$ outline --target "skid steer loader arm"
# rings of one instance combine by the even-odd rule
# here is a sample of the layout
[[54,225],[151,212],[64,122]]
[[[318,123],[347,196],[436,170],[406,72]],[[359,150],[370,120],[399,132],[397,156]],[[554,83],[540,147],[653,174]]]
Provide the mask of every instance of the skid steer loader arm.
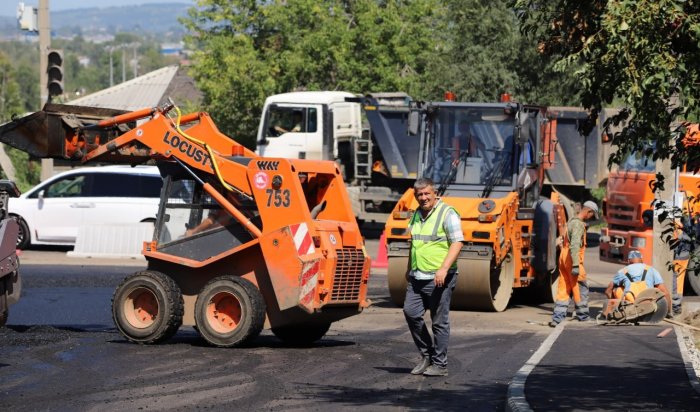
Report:
[[101,120],[127,113],[121,110],[54,104],[47,104],[42,110],[21,118],[16,118],[0,127],[0,141],[11,146],[28,153],[33,157],[72,160],[79,160],[88,148],[110,140],[127,130],[128,125],[122,126],[120,130],[102,130],[98,129],[90,130],[89,126],[94,125]]

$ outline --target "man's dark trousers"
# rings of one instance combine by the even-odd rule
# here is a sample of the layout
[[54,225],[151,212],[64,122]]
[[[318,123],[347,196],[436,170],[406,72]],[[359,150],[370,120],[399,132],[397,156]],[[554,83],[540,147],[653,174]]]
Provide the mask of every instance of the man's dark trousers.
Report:
[[[436,287],[434,280],[417,280],[410,276],[404,306],[404,314],[414,341],[422,356],[431,358],[432,364],[442,367],[447,367],[447,350],[450,331],[449,318],[449,310],[451,297],[457,281],[457,273],[450,271],[445,280],[445,287]],[[430,335],[423,317],[428,308],[430,311],[434,341]]]

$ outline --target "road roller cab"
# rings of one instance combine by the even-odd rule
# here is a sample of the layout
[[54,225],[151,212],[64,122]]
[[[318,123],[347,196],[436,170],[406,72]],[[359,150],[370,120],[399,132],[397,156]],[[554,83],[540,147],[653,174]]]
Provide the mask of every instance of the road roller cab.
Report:
[[[408,124],[409,134],[420,140],[419,163],[419,176],[431,178],[438,187],[438,195],[460,213],[465,241],[458,260],[459,276],[451,308],[493,311],[501,311],[506,308],[514,288],[529,287],[539,300],[552,302],[553,283],[556,277],[556,252],[557,222],[566,221],[556,193],[547,193],[543,190],[544,170],[552,165],[550,161],[554,149],[553,124],[547,118],[544,108],[513,103],[461,103],[450,102],[413,102]],[[392,302],[401,305],[404,298],[410,246],[410,219],[418,205],[410,188],[396,205],[385,227],[388,255],[388,280]]]
[[144,243],[143,253],[148,263],[147,270],[128,275],[113,294],[112,311],[116,326],[128,340],[139,343],[154,343],[169,339],[183,325],[192,325],[208,343],[218,346],[238,346],[253,339],[265,326],[287,343],[308,344],[322,337],[333,322],[359,313],[370,304],[366,298],[369,273],[369,262],[340,172],[335,162],[260,157],[220,132],[206,113],[194,113],[184,116],[170,103],[162,107],[129,112],[61,105],[47,105],[43,110],[0,127],[0,140],[36,156],[83,162],[124,163],[157,163],[164,181],[153,240]]

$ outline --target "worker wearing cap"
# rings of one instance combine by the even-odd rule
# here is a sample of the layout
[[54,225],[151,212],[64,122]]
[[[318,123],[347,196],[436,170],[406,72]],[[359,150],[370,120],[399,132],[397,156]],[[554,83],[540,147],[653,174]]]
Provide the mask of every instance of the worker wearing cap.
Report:
[[561,250],[559,260],[559,270],[560,274],[552,319],[548,326],[555,327],[565,319],[570,301],[573,297],[575,307],[575,318],[580,321],[589,321],[588,294],[588,287],[584,265],[584,259],[586,244],[586,228],[585,221],[598,218],[598,205],[592,201],[585,201],[577,215],[568,221],[566,234],[561,239]]
[[663,293],[668,303],[669,314],[671,310],[671,298],[668,290],[663,283],[663,280],[659,272],[654,268],[643,263],[643,257],[641,252],[637,250],[631,250],[628,255],[629,264],[617,272],[613,279],[608,285],[606,289],[605,294],[609,299],[616,298],[620,299],[624,296],[627,301],[634,302],[635,297],[631,293],[631,287],[633,282],[646,282],[646,288],[657,288]]

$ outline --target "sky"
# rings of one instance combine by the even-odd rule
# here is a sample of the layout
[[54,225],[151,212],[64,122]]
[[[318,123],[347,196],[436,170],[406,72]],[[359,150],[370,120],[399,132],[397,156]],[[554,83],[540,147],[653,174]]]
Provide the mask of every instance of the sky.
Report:
[[[91,0],[48,0],[50,11],[60,11],[74,9],[97,7],[128,6],[146,4],[169,3],[190,3],[194,4],[196,0],[101,0],[97,1]],[[21,0],[0,0],[0,16],[7,16],[16,17],[17,7]],[[38,7],[39,0],[23,0],[25,6]]]

